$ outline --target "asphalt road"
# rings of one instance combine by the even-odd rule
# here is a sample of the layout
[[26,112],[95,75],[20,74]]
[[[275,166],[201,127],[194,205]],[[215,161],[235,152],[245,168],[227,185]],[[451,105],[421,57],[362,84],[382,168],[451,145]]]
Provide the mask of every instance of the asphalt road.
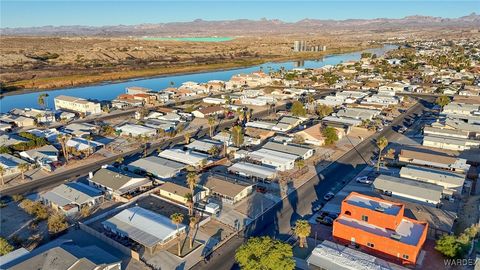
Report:
[[[4,196],[9,196],[17,194],[27,194],[44,190],[51,188],[61,183],[70,181],[86,175],[91,171],[94,171],[98,169],[103,165],[113,163],[117,158],[122,157],[127,161],[140,156],[142,152],[142,149],[138,149],[116,155],[105,159],[99,164],[90,164],[82,166],[57,174],[33,181],[14,186],[0,191],[0,198]],[[99,117],[95,119],[83,119],[75,121],[75,123],[92,122],[126,116],[134,113],[136,110],[128,110],[112,115],[107,115]],[[149,153],[153,152],[156,149],[161,148],[163,149],[183,141],[183,136],[179,136],[160,143],[151,144],[149,147]],[[235,119],[219,123],[217,130],[222,130],[233,125],[236,120]],[[337,90],[333,89],[316,89],[322,92],[315,95],[317,98],[328,95]],[[201,137],[208,133],[208,127],[206,127],[196,132],[196,137]],[[268,108],[266,110],[252,114],[254,118],[259,118],[268,114]],[[276,110],[285,110],[285,105],[275,107]],[[199,98],[186,101],[182,101],[180,104],[187,102],[191,102],[203,98]],[[170,104],[167,106],[172,106],[177,104]]]
[[[12,187],[0,191],[0,197],[18,194],[27,194],[44,190],[55,186],[61,183],[70,181],[83,176],[87,175],[90,171],[94,171],[98,169],[103,165],[112,163],[120,157],[124,158],[126,162],[135,160],[143,154],[143,148],[139,147],[138,149],[116,155],[102,160],[101,163],[84,165],[67,171],[33,181],[25,183]],[[148,150],[149,154],[159,148],[165,149],[181,142],[185,139],[182,135],[166,140],[162,142],[154,143],[149,145]],[[216,129],[217,130],[222,130],[233,125],[235,123],[236,119],[229,120],[220,122]],[[196,131],[195,137],[201,137],[208,134],[209,130],[208,126]],[[268,114],[268,110],[264,110],[253,114],[254,117],[262,117]],[[285,110],[285,105],[276,106],[276,110]]]
[[[405,113],[396,118],[392,123],[381,132],[375,134],[358,145],[353,149],[331,164],[284,199],[264,215],[248,229],[251,233],[244,233],[248,236],[266,235],[280,239],[285,241],[291,236],[291,227],[298,218],[308,218],[312,213],[313,205],[323,201],[323,196],[334,187],[338,190],[346,184],[367,166],[367,161],[378,151],[375,143],[378,138],[384,136],[390,141],[394,141],[397,134],[392,128],[396,126],[403,125],[404,118],[420,114],[425,107],[420,103],[419,102]],[[209,269],[216,270],[238,268],[234,261],[235,251],[243,242],[240,238],[233,241],[229,241],[213,252],[207,263],[203,261],[194,266],[192,269]]]

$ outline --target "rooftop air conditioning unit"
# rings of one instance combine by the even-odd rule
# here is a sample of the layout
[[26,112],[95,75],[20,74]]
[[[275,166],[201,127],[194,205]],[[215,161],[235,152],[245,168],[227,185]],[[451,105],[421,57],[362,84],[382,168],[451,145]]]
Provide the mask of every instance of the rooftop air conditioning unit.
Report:
[[400,241],[401,237],[401,235],[395,234],[396,233],[392,234],[391,233],[390,238]]

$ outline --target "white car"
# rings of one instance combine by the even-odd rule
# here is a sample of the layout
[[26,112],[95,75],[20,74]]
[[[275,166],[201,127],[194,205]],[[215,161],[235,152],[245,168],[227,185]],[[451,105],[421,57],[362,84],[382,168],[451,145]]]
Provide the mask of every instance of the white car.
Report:
[[356,180],[356,182],[366,184],[371,184],[372,182],[373,181],[369,180],[367,176],[360,176],[362,177],[357,177]]

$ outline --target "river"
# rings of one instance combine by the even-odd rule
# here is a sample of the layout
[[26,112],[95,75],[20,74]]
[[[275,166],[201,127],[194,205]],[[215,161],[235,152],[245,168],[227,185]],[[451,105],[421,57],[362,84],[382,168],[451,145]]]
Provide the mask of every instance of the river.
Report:
[[103,100],[111,100],[115,98],[120,94],[125,92],[125,88],[131,86],[139,86],[149,88],[155,90],[160,90],[170,86],[170,82],[174,82],[176,86],[180,86],[183,82],[190,81],[201,83],[211,80],[229,80],[233,75],[241,73],[250,73],[259,70],[261,66],[266,72],[270,69],[279,69],[283,66],[285,69],[302,68],[319,68],[328,65],[335,65],[344,62],[355,60],[359,60],[362,52],[370,52],[378,55],[382,55],[387,51],[397,47],[394,45],[385,45],[384,47],[349,53],[333,55],[329,55],[317,60],[292,61],[284,62],[274,62],[243,68],[229,70],[180,75],[155,77],[129,80],[121,82],[114,82],[82,87],[67,88],[15,95],[5,96],[0,100],[0,113],[5,113],[15,108],[39,108],[37,101],[40,94],[47,93],[49,96],[46,101],[48,107],[53,108],[53,99],[57,96],[62,95],[66,95],[90,99]]

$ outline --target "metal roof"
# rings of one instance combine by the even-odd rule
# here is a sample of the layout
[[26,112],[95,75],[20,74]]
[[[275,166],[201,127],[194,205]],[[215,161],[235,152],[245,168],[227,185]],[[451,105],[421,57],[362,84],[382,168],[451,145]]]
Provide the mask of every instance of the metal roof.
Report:
[[457,174],[452,172],[417,166],[408,165],[401,168],[400,172],[400,176],[406,178],[414,179],[422,181],[435,181],[447,183],[458,186],[463,186],[465,179],[465,175]]
[[402,178],[385,175],[379,175],[373,183],[373,187],[380,190],[385,191],[389,191],[405,195],[416,197],[420,199],[425,199],[430,201],[439,202],[442,196],[443,187],[441,186],[425,182]]
[[[140,176],[126,171],[122,171],[117,169],[109,168],[108,169],[102,168],[96,172],[91,180],[94,182],[110,188],[113,190],[118,190],[124,186],[134,178],[144,178]],[[147,179],[144,180],[148,181]]]
[[376,257],[352,248],[326,240],[325,240],[315,248],[307,259],[308,264],[324,269],[353,270],[370,270],[374,269],[379,270],[402,270],[407,268],[388,262]]
[[95,197],[101,196],[101,191],[93,188],[84,184],[76,182],[73,182],[60,185],[42,195],[42,197],[60,206],[64,206],[73,203],[80,205],[85,203],[91,200]]
[[238,162],[229,167],[228,170],[232,172],[239,173],[243,173],[249,176],[252,176],[257,177],[263,179],[273,178],[276,174],[276,170],[273,168],[255,164],[244,162]]
[[164,158],[153,156],[148,156],[150,157],[143,158],[135,161],[127,165],[150,173],[156,176],[162,178],[166,178],[170,177],[175,174],[179,171],[186,167],[186,165],[182,163],[171,160]]
[[223,145],[223,143],[217,140],[204,139],[200,139],[192,142],[185,146],[187,148],[192,150],[204,152],[208,152],[212,147],[219,147]]
[[158,154],[159,157],[161,157],[175,161],[195,166],[199,164],[204,160],[208,159],[209,156],[205,154],[200,153],[193,151],[184,151],[180,149],[166,149]]
[[290,144],[284,144],[273,142],[267,142],[262,148],[272,150],[284,153],[298,155],[296,156],[302,157],[310,151],[313,151],[313,149],[301,146],[294,145]]
[[8,154],[0,154],[0,166],[7,169],[10,168],[14,168],[23,163],[27,163],[27,162],[12,155]]
[[[134,207],[126,209],[122,211],[113,217],[101,223],[106,227],[124,234],[134,241],[147,247],[152,247],[174,236],[177,232],[177,227],[170,219],[162,215],[143,208],[135,205]],[[185,224],[178,224],[179,231],[185,230]]]
[[208,177],[206,181],[202,185],[216,193],[217,193],[233,198],[247,188],[251,186],[241,182],[233,182],[225,179],[221,179],[215,176],[210,176],[212,177]]

